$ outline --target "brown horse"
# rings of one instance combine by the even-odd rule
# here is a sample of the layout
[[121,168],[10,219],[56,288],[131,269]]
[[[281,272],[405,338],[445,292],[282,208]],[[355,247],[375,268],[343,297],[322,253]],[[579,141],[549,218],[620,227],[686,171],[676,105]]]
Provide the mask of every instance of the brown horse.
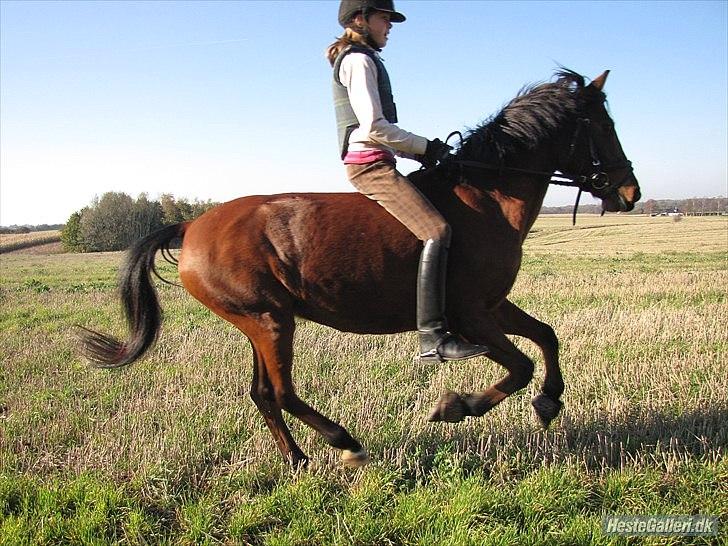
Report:
[[[151,279],[157,250],[168,251],[172,240],[183,238],[178,270],[183,285],[196,299],[243,332],[252,344],[254,361],[251,394],[284,457],[297,466],[308,459],[296,444],[282,416],[283,409],[316,430],[330,446],[342,450],[344,462],[355,467],[368,461],[366,450],[342,427],[319,413],[297,396],[292,380],[294,317],[298,316],[343,331],[372,335],[415,330],[416,278],[421,243],[381,207],[360,194],[304,193],[245,197],[218,206],[192,222],[169,226],[143,239],[130,250],[120,277],[120,290],[132,334],[126,343],[91,331],[85,333],[85,350],[100,367],[121,367],[138,359],[156,340],[162,315]],[[559,413],[564,385],[558,362],[558,340],[552,328],[525,313],[507,299],[521,265],[522,245],[537,216],[554,171],[602,199],[604,211],[628,211],[640,197],[638,183],[623,152],[606,108],[603,88],[608,71],[587,86],[580,75],[564,69],[553,82],[526,88],[492,119],[469,133],[450,162],[410,176],[451,223],[452,236],[446,313],[453,329],[472,342],[490,347],[488,357],[506,368],[507,376],[481,392],[462,395],[450,392],[443,395],[429,419],[456,422],[467,416],[480,416],[531,381],[535,364],[512,344],[506,334],[521,335],[535,342],[543,352],[546,370],[542,393],[533,399],[534,409],[545,427]]]

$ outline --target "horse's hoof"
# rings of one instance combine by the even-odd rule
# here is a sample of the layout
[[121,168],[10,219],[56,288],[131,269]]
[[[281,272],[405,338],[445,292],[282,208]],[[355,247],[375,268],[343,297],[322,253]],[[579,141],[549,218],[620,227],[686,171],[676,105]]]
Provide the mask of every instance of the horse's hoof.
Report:
[[308,457],[302,456],[304,457],[293,457],[289,458],[289,462],[291,466],[294,471],[302,471],[308,469],[309,461]]
[[534,397],[531,403],[541,424],[544,429],[547,429],[552,420],[558,415],[563,405],[562,401],[554,400],[543,393]]
[[428,417],[428,421],[433,422],[443,421],[453,423],[460,422],[468,413],[468,408],[460,395],[452,391],[448,391],[442,395],[437,404],[430,413]]
[[370,462],[370,458],[366,450],[362,448],[361,450],[355,451],[344,449],[341,454],[341,458],[343,463],[348,467],[355,468],[363,466]]

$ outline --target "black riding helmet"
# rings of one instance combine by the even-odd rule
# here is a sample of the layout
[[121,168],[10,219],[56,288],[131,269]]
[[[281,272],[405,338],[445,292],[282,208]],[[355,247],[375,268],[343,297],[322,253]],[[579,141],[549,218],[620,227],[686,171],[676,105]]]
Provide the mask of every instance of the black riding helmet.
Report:
[[360,12],[366,15],[373,11],[380,11],[390,14],[390,21],[394,23],[400,23],[406,20],[406,16],[394,10],[394,4],[393,0],[341,0],[338,17],[339,22],[342,27],[346,27],[349,22]]

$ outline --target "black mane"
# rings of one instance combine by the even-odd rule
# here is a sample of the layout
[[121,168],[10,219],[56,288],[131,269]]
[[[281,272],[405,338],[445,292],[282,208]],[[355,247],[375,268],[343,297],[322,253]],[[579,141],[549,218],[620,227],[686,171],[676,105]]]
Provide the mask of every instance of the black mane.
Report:
[[585,87],[584,77],[568,69],[562,69],[555,73],[556,81],[526,86],[499,112],[468,133],[457,153],[460,159],[474,159],[501,164],[508,155],[519,150],[535,148],[544,139],[552,137],[567,117],[577,112],[580,107],[579,91]]

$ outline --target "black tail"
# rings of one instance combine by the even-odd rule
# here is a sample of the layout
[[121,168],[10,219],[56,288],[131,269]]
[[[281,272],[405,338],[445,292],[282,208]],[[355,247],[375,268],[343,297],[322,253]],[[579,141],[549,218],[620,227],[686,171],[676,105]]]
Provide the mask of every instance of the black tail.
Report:
[[160,250],[168,255],[171,242],[175,239],[183,237],[188,223],[181,223],[166,227],[153,233],[138,241],[128,252],[126,260],[120,272],[120,294],[130,332],[130,339],[122,342],[110,336],[81,327],[84,331],[82,335],[83,352],[97,368],[116,368],[128,365],[140,358],[156,341],[162,321],[162,311],[159,305],[156,291],[151,281],[151,273],[159,277],[154,264],[156,253]]

